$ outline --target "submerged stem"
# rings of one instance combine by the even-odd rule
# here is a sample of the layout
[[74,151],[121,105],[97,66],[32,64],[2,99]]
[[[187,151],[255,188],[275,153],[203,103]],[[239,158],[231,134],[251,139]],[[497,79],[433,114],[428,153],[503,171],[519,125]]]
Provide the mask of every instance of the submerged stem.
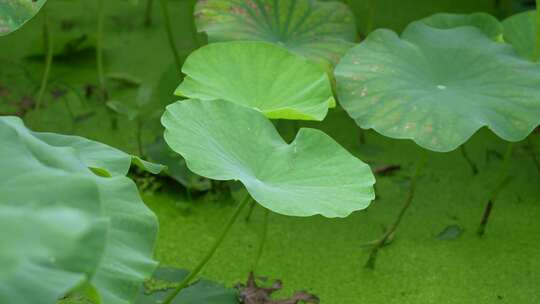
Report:
[[374,21],[376,9],[376,1],[374,0],[369,0],[368,3],[368,15],[367,17],[365,35],[366,37],[373,31],[374,27]]
[[465,144],[464,144],[460,146],[460,150],[462,155],[470,167],[474,175],[478,174],[478,169],[476,165],[472,160],[469,155],[465,147]]
[[251,270],[254,274],[255,273],[264,249],[266,242],[268,232],[268,228],[269,216],[270,212],[268,209],[264,208],[264,212],[263,223],[261,239],[258,248],[257,253]]
[[106,99],[106,89],[104,72],[103,59],[102,50],[103,52],[103,33],[104,11],[104,5],[103,0],[97,0],[97,27],[96,50],[96,58],[98,78],[98,85],[100,93],[100,97],[104,100]]
[[153,4],[154,0],[147,0],[145,12],[145,19],[144,23],[146,27],[150,27],[152,23],[152,16]]
[[540,162],[536,155],[534,150],[534,146],[533,141],[532,142],[530,135],[527,140],[528,142],[528,149],[527,149],[538,171],[540,172]]
[[51,67],[53,59],[53,43],[50,28],[48,13],[46,7],[43,11],[43,19],[44,17],[43,29],[44,45],[46,54],[45,55],[45,68],[40,88],[36,102],[35,108],[37,111],[40,107],[47,87]]
[[536,37],[535,50],[532,58],[534,62],[536,62],[540,60],[540,0],[536,0],[536,13],[537,11],[536,20]]
[[245,200],[240,204],[239,204],[234,212],[226,224],[221,233],[214,243],[209,251],[189,275],[184,278],[175,289],[163,302],[163,304],[170,304],[174,299],[183,289],[187,287],[190,282],[197,276],[212,257],[215,253],[225,238],[229,231],[232,226],[245,206],[251,201],[251,197],[247,196]]
[[140,118],[137,118],[137,123],[136,136],[138,152],[140,157],[144,157],[144,153],[142,139],[142,131],[143,123]]
[[497,185],[490,197],[486,206],[484,210],[483,214],[477,233],[479,236],[483,236],[490,217],[493,206],[496,200],[498,195],[503,188],[507,185],[509,181],[509,177],[508,175],[510,159],[512,154],[514,145],[513,143],[509,143],[503,159],[503,164],[499,172],[498,180]]
[[417,183],[418,179],[421,174],[426,162],[427,156],[427,152],[423,151],[420,157],[417,161],[416,168],[414,173],[411,178],[411,182],[408,195],[403,206],[398,215],[395,221],[381,238],[377,241],[375,243],[370,253],[368,260],[365,265],[365,267],[370,269],[374,269],[377,257],[378,251],[386,244],[390,237],[394,234],[402,220],[406,212],[410,206],[413,200],[416,190]]
[[248,209],[248,212],[245,218],[245,221],[248,222],[250,221],[252,214],[256,205],[256,202],[253,200],[252,200]]
[[175,43],[174,40],[168,7],[168,1],[166,0],[160,0],[160,5],[162,13],[164,23],[169,43],[175,62],[178,72],[181,73],[181,67],[182,63]]

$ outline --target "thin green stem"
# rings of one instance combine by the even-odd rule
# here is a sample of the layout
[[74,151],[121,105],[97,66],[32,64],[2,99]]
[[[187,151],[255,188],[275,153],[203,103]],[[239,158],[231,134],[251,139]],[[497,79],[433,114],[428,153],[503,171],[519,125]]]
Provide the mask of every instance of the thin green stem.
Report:
[[250,221],[252,215],[256,205],[256,203],[253,199],[248,209],[248,212],[245,218],[245,221],[248,222]]
[[381,248],[384,247],[388,240],[393,236],[402,220],[406,212],[410,206],[413,200],[416,190],[418,178],[419,178],[425,165],[427,158],[427,152],[422,150],[422,154],[417,161],[416,168],[414,173],[411,178],[411,182],[408,195],[403,206],[394,222],[386,232],[379,240],[375,242],[368,259],[365,265],[365,267],[370,269],[374,269],[378,253]]
[[535,49],[533,57],[533,61],[536,62],[540,60],[540,0],[536,0],[536,9],[537,13],[536,20],[536,38]]
[[504,0],[504,10],[506,14],[506,17],[508,17],[512,15],[513,13],[513,0]]
[[230,229],[234,223],[237,219],[244,207],[251,201],[251,197],[247,196],[245,200],[240,204],[239,204],[234,212],[226,224],[221,233],[214,243],[209,251],[189,275],[184,278],[175,289],[162,303],[165,304],[170,304],[174,299],[183,289],[187,287],[190,282],[197,276],[212,257],[215,253],[224,240]]
[[50,28],[49,19],[46,7],[43,11],[43,17],[44,21],[43,26],[43,32],[45,52],[46,52],[45,57],[45,68],[40,88],[36,102],[35,109],[38,110],[41,106],[44,95],[46,91],[47,86],[53,59],[53,43],[52,36]]
[[154,0],[147,0],[145,12],[145,19],[144,23],[146,27],[150,27],[152,24],[152,16],[153,6]]
[[492,193],[484,210],[483,214],[477,233],[480,236],[484,236],[485,232],[493,207],[498,195],[503,188],[507,185],[509,181],[509,177],[508,175],[510,162],[514,146],[514,143],[509,143],[506,151],[504,156],[503,163],[500,169],[497,181],[497,185]]
[[71,107],[68,99],[64,97],[63,100],[65,104],[69,116],[70,116],[72,127],[72,132],[75,126],[75,115]]
[[266,242],[268,232],[268,228],[269,216],[270,212],[268,209],[264,208],[263,225],[261,234],[262,233],[257,252],[252,268],[252,272],[255,273],[260,260],[263,253]]
[[193,199],[191,189],[188,187],[186,187],[186,191],[187,197],[189,202],[193,202]]
[[143,123],[141,119],[139,118],[137,118],[137,123],[136,136],[138,152],[140,157],[144,157],[143,145],[142,140],[142,131]]
[[531,136],[529,136],[527,140],[528,142],[528,147],[527,149],[538,171],[540,172],[540,162],[536,155],[534,148],[534,144],[531,138]]
[[366,143],[366,139],[365,132],[364,130],[360,128],[359,131],[359,141],[360,145],[364,145]]
[[174,40],[168,7],[168,1],[166,0],[160,0],[160,5],[167,35],[169,43],[175,62],[178,71],[181,75],[181,67],[182,63]]
[[104,5],[103,0],[97,0],[97,26],[96,49],[96,58],[98,78],[98,85],[100,93],[100,97],[104,100],[106,100],[106,88],[104,71],[103,58],[103,34],[104,12]]
[[472,160],[469,155],[465,147],[465,144],[464,144],[460,146],[460,150],[463,157],[466,161],[471,169],[471,170],[473,174],[474,175],[478,174],[478,169],[476,165]]
[[368,14],[366,22],[366,30],[365,35],[367,38],[367,35],[373,31],[374,27],[374,23],[376,8],[376,1],[374,0],[369,0],[368,3]]

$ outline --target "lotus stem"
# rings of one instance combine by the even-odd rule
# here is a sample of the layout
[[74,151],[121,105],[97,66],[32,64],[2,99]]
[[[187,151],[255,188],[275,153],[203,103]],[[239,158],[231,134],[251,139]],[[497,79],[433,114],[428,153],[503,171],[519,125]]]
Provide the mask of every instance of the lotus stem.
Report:
[[483,214],[477,233],[479,236],[483,236],[491,214],[493,207],[498,195],[503,188],[507,185],[510,180],[508,174],[510,161],[514,147],[514,143],[509,143],[503,160],[503,164],[500,170],[497,185],[495,189],[491,195],[485,208]]
[[145,19],[144,23],[145,27],[150,27],[152,24],[152,16],[153,6],[154,0],[147,0],[145,12]]
[[263,253],[266,242],[268,232],[268,228],[269,216],[270,212],[268,209],[264,208],[263,225],[262,229],[262,233],[257,252],[252,268],[252,272],[255,273],[260,260]]
[[366,22],[365,36],[367,37],[373,30],[374,28],[374,23],[376,8],[376,1],[374,0],[369,0],[368,3],[368,14]]
[[186,191],[187,197],[189,202],[192,203],[193,201],[191,189],[188,187],[186,187]]
[[534,144],[530,136],[529,136],[527,140],[528,142],[528,149],[527,149],[538,171],[540,172],[540,162],[535,153],[534,148]]
[[535,50],[533,56],[533,61],[536,62],[540,59],[540,0],[536,0],[536,10],[537,14],[536,19],[536,37]]
[[139,118],[137,118],[137,123],[136,136],[138,152],[140,157],[144,157],[144,153],[142,139],[142,131],[143,123],[141,119]]
[[359,131],[359,142],[362,146],[363,145],[366,143],[366,139],[365,132],[364,130],[360,128]]
[[171,304],[175,298],[183,289],[187,287],[190,282],[197,276],[213,256],[226,237],[232,226],[237,219],[244,207],[251,201],[251,197],[247,196],[245,200],[240,204],[237,207],[223,229],[221,233],[214,243],[209,251],[194,269],[190,274],[183,279],[175,289],[162,303],[165,304]]
[[96,58],[98,78],[98,85],[100,93],[100,97],[103,101],[107,99],[106,89],[102,50],[103,52],[103,34],[104,12],[104,5],[103,0],[97,0],[97,28],[96,51]]
[[460,150],[463,157],[466,161],[471,169],[471,170],[474,176],[478,174],[478,169],[476,165],[472,160],[469,155],[465,147],[465,144],[464,144],[460,146]]
[[505,5],[505,10],[507,14],[507,17],[511,16],[513,13],[513,0],[506,0],[504,1]]
[[411,182],[408,195],[406,198],[405,203],[399,213],[395,221],[381,238],[375,242],[371,251],[368,259],[365,265],[366,268],[370,269],[374,269],[377,257],[379,251],[395,233],[404,216],[406,212],[409,208],[413,200],[416,190],[417,182],[425,166],[427,158],[427,153],[422,150],[422,154],[417,161],[416,168],[411,178]]
[[178,71],[181,75],[181,67],[182,63],[174,40],[168,7],[168,1],[166,0],[160,0],[160,4],[163,18],[166,31],[169,43],[175,62]]
[[252,201],[248,209],[248,212],[245,218],[245,221],[248,222],[249,222],[253,213],[254,209],[256,205],[256,202],[252,200]]
[[45,68],[40,88],[36,102],[35,109],[38,110],[40,109],[42,102],[48,83],[51,68],[53,59],[53,42],[50,27],[48,13],[46,8],[44,8],[43,13],[43,32],[45,52],[46,52],[45,57]]

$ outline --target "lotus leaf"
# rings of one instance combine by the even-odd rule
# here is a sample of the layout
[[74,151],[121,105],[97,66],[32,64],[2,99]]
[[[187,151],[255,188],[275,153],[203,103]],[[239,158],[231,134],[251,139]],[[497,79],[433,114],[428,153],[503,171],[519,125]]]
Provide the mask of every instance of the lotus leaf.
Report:
[[[156,263],[151,259],[157,231],[157,221],[154,215],[143,203],[133,182],[124,176],[129,167],[132,157],[111,147],[79,137],[32,132],[27,129],[19,118],[3,116],[0,120],[0,140],[4,143],[0,147],[0,236],[3,244],[0,260],[0,303],[52,303],[75,287],[87,282],[95,289],[103,303],[130,303],[137,293],[140,283],[152,273]],[[91,168],[105,174],[96,175]],[[158,166],[150,165],[153,170]]]
[[524,139],[540,122],[540,66],[520,58],[511,46],[491,40],[475,27],[460,27],[452,29],[437,29],[420,22],[413,22],[400,37],[392,31],[383,29],[375,31],[363,42],[349,51],[336,69],[336,75],[339,99],[344,108],[360,127],[367,129],[372,128],[386,136],[402,139],[411,139],[424,148],[441,152],[451,151],[463,144],[479,129],[485,126],[507,141],[518,141]]
[[171,148],[183,156],[190,170],[200,175],[217,180],[239,180],[244,184],[252,197],[263,206],[277,213],[293,216],[308,216],[319,214],[328,217],[345,217],[354,211],[366,208],[374,197],[373,185],[375,180],[369,166],[353,156],[322,131],[302,127],[293,143],[288,144],[283,140],[270,121],[257,111],[225,101],[211,101],[189,100],[170,105],[162,118],[162,123],[166,128],[165,139]]
[[0,0],[0,36],[6,35],[16,30],[22,26],[28,21],[35,16],[46,2],[46,0],[28,1],[30,0]]
[[299,56],[295,55],[280,47],[265,42],[229,42],[211,44],[196,51],[189,56],[183,67],[183,71],[187,76],[175,92],[177,95],[204,100],[222,99],[244,105],[262,112],[270,118],[316,120],[322,120],[326,116],[329,106],[335,103],[329,78],[323,70]]
[[199,1],[195,9],[196,22],[198,30],[207,33],[210,42],[218,42],[236,40],[252,41],[257,40],[279,44],[296,53],[318,61],[323,60],[335,64],[353,43],[356,37],[356,29],[354,16],[346,5],[336,1],[323,2],[314,0],[206,0]]

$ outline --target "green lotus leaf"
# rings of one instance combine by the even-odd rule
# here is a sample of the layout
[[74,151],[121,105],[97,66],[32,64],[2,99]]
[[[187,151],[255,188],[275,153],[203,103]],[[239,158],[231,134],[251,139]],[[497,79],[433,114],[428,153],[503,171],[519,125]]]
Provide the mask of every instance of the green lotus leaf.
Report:
[[22,26],[28,21],[35,16],[46,2],[46,0],[39,0],[35,1],[27,0],[0,0],[0,36],[3,36],[9,34]]
[[187,76],[174,93],[180,96],[205,100],[212,100],[221,99],[240,104],[257,110],[264,113],[268,118],[286,119],[323,120],[329,108],[334,102],[331,84],[327,75],[322,69],[303,58],[293,54],[278,46],[262,42],[227,42],[210,44],[196,51],[189,56],[182,69]]
[[344,53],[351,47],[356,37],[356,29],[354,16],[346,5],[336,1],[322,2],[315,0],[207,0],[198,2],[195,11],[197,27],[200,32],[206,32],[210,42],[218,42],[236,40],[252,41],[257,40],[279,44],[294,52],[317,61],[324,61],[336,64]]
[[510,141],[519,141],[526,137],[540,122],[540,66],[520,59],[510,45],[495,42],[473,27],[462,27],[444,30],[434,28],[420,22],[415,22],[406,29],[401,38],[390,30],[376,30],[363,42],[349,51],[336,69],[338,96],[343,107],[361,128],[372,128],[386,136],[402,139],[411,139],[424,148],[441,152],[451,151],[462,144],[480,128],[486,126],[503,139]]
[[485,13],[463,14],[459,14],[439,13],[423,19],[420,21],[430,26],[441,29],[450,29],[465,26],[471,26],[476,27],[482,31],[487,36],[494,40],[500,41],[503,33],[502,24],[494,17]]
[[169,146],[184,157],[189,168],[195,173],[216,180],[240,180],[255,200],[268,209],[281,214],[293,216],[308,216],[319,214],[328,217],[345,217],[354,211],[366,208],[374,197],[373,185],[376,180],[367,165],[353,156],[322,131],[305,128],[301,129],[293,143],[287,144],[282,138],[268,119],[255,110],[225,101],[211,101],[189,100],[170,105],[162,118],[162,123],[166,128],[165,139]]
[[[32,132],[27,129],[18,117],[1,117],[0,124],[0,161],[0,236],[4,245],[0,257],[0,303],[52,303],[75,287],[89,283],[97,292],[102,303],[131,303],[144,279],[152,273],[157,264],[151,259],[157,232],[157,221],[154,214],[141,201],[135,184],[121,173],[126,172],[132,157],[100,143],[78,137]],[[110,173],[107,177],[97,176],[91,168]]]
[[503,21],[504,35],[504,40],[512,45],[521,56],[529,60],[536,60],[535,47],[537,31],[537,15],[536,11],[529,11],[514,15]]

